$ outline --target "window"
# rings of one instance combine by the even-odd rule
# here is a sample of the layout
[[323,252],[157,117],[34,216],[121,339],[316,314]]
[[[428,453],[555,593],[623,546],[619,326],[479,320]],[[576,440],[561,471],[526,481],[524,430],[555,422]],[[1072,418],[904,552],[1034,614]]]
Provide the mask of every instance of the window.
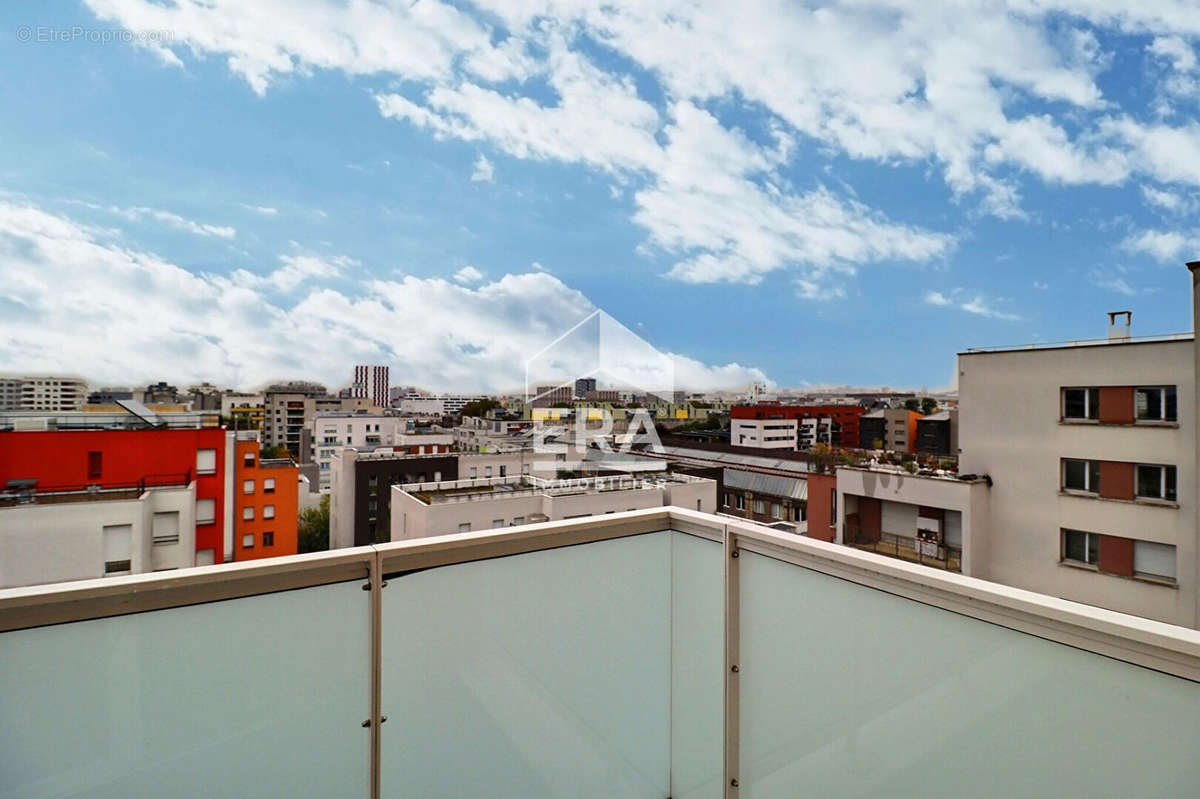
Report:
[[251,479],[252,480],[244,480],[243,485],[243,494],[253,494],[255,489],[255,481]]
[[1099,461],[1064,459],[1063,464],[1062,485],[1064,489],[1094,493],[1098,493],[1100,484],[1099,473]]
[[168,545],[178,543],[180,538],[179,512],[174,510],[169,512],[155,512],[152,521],[152,545]]
[[1062,392],[1063,397],[1062,418],[1067,419],[1082,419],[1099,420],[1099,388],[1064,388]]
[[245,507],[243,510],[243,520],[253,520],[255,517],[254,507]]
[[782,505],[778,503],[772,503],[771,508],[771,514],[772,518],[779,519],[783,519],[783,514]]
[[493,471],[493,466],[485,466],[485,477],[492,477]]
[[838,517],[837,502],[837,492],[836,488],[831,488],[831,500],[830,505],[831,509],[830,526],[836,526]]
[[522,469],[522,475],[526,475],[530,474],[530,465],[528,464],[523,464]]
[[469,475],[470,479],[475,479],[477,476],[477,467],[472,466],[469,470]]
[[255,537],[253,533],[243,534],[242,545],[244,549],[254,548],[255,544]]
[[1136,496],[1142,498],[1149,498],[1175,501],[1177,497],[1176,486],[1176,467],[1172,466],[1144,465],[1140,464],[1136,466]]
[[88,454],[88,479],[100,478],[102,475],[102,452],[98,451],[90,451]]
[[515,516],[512,521],[513,526],[521,525],[525,523],[525,516]]
[[265,531],[262,535],[262,546],[273,546],[274,542],[274,536],[273,531]]
[[263,487],[264,493],[274,493],[275,489],[275,478],[265,478],[263,482]]
[[507,470],[506,465],[499,465],[499,477],[507,477]]
[[792,507],[792,521],[797,522],[806,521],[806,507],[802,505]]
[[255,466],[255,454],[252,452],[246,452],[244,455],[244,466],[251,468]]
[[765,514],[767,509],[765,500],[755,500],[754,505],[754,512],[757,514]]
[[492,527],[493,529],[506,527],[505,520],[501,518],[492,520]]
[[1063,529],[1062,560],[1070,561],[1096,566],[1099,561],[1099,543],[1100,535],[1076,530]]
[[1144,541],[1134,541],[1134,574],[1172,580],[1176,580],[1176,548],[1170,545]]
[[745,498],[741,495],[736,495],[735,498],[735,506],[737,510],[745,510]]
[[731,497],[730,492],[724,492],[722,496],[722,507],[729,507],[731,503],[730,501]]
[[1140,387],[1135,389],[1135,418],[1139,421],[1177,421],[1178,414],[1177,407],[1177,395],[1175,386],[1163,387]]
[[470,532],[471,528],[471,523],[460,523],[458,526],[458,533]]
[[216,449],[198,449],[196,457],[196,470],[198,474],[212,474],[216,472]]
[[196,499],[195,510],[196,524],[212,524],[215,520],[215,499]]
[[368,487],[373,489],[378,486],[378,475],[372,475],[368,477]]
[[109,575],[127,573],[131,572],[132,524],[108,525],[102,527],[104,566],[104,574]]
[[263,519],[275,519],[275,505],[267,505],[263,507]]

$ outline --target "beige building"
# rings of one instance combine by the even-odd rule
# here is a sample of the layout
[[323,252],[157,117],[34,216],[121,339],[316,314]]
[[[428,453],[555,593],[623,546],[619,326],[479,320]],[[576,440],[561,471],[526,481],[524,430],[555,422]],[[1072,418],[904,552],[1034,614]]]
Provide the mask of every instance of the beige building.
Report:
[[80,411],[83,407],[87,397],[87,385],[85,381],[76,378],[55,376],[38,376],[32,377],[0,378],[0,410],[11,411],[21,410],[48,413]]
[[991,478],[989,535],[980,539],[972,574],[989,580],[1185,626],[1198,627],[1197,561],[1195,343],[1192,334],[1138,339],[1129,337],[1127,320],[1118,320],[1107,339],[1013,349],[967,351],[959,355],[960,423],[960,472],[986,474]]
[[571,519],[665,506],[673,506],[710,513],[716,509],[716,481],[678,474],[660,474],[650,478],[619,476],[555,480],[528,476],[483,478],[392,486],[391,541],[507,527],[539,522]]

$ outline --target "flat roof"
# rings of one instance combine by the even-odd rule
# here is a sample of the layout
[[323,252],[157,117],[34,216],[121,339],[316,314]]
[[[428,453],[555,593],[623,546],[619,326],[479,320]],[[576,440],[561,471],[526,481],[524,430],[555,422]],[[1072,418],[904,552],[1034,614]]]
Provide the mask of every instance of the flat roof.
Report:
[[1189,341],[1194,339],[1194,333],[1169,334],[1111,339],[1105,338],[1072,340],[1068,341],[1031,343],[1018,345],[1004,345],[968,348],[957,354],[962,355],[1033,350],[1062,349],[1116,345],[1143,344]]

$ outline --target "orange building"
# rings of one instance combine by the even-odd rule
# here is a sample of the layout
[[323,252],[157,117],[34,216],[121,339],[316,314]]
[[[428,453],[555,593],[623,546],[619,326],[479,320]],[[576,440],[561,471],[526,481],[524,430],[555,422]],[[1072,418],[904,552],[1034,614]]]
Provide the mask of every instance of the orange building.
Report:
[[298,508],[299,468],[290,458],[261,459],[257,433],[240,433],[236,441],[233,489],[234,511],[234,561],[240,561],[296,554],[298,550]]

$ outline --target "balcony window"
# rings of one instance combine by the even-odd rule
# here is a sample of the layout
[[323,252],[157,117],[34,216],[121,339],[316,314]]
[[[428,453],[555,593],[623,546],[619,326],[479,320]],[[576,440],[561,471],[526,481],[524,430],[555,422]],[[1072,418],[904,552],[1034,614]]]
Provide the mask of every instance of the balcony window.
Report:
[[196,453],[196,470],[197,474],[214,474],[217,468],[216,449],[198,449]]
[[1063,559],[1094,566],[1098,565],[1099,559],[1099,535],[1082,531],[1063,529]]
[[1159,499],[1169,501],[1177,500],[1176,481],[1176,467],[1172,466],[1148,465],[1139,464],[1136,468],[1137,482],[1137,497],[1143,498]]
[[1088,420],[1099,420],[1099,388],[1063,388],[1062,393],[1062,415],[1063,419]]
[[263,487],[264,493],[270,494],[275,492],[275,478],[265,478],[263,482]]
[[102,475],[102,452],[98,451],[92,451],[88,453],[88,479],[99,479]]
[[252,452],[245,452],[244,455],[244,467],[249,468],[253,468],[255,465],[256,455]]
[[1093,493],[1098,493],[1100,484],[1098,461],[1070,459],[1063,459],[1062,464],[1062,488],[1069,490]]
[[269,546],[273,546],[274,542],[274,535],[273,531],[265,531],[262,535],[262,545],[265,547]]
[[248,495],[254,493],[255,487],[255,481],[251,479],[252,480],[244,480],[243,485],[243,493]]
[[745,510],[745,500],[744,496],[740,495],[735,495],[735,508],[738,510]]
[[729,507],[731,503],[731,496],[729,492],[723,492],[722,497],[722,507]]
[[782,505],[778,503],[771,503],[771,514],[772,518],[777,519],[784,519]]
[[1135,390],[1135,412],[1137,421],[1151,421],[1172,422],[1177,421],[1178,415],[1177,395],[1175,386],[1165,386],[1163,387],[1140,387]]

